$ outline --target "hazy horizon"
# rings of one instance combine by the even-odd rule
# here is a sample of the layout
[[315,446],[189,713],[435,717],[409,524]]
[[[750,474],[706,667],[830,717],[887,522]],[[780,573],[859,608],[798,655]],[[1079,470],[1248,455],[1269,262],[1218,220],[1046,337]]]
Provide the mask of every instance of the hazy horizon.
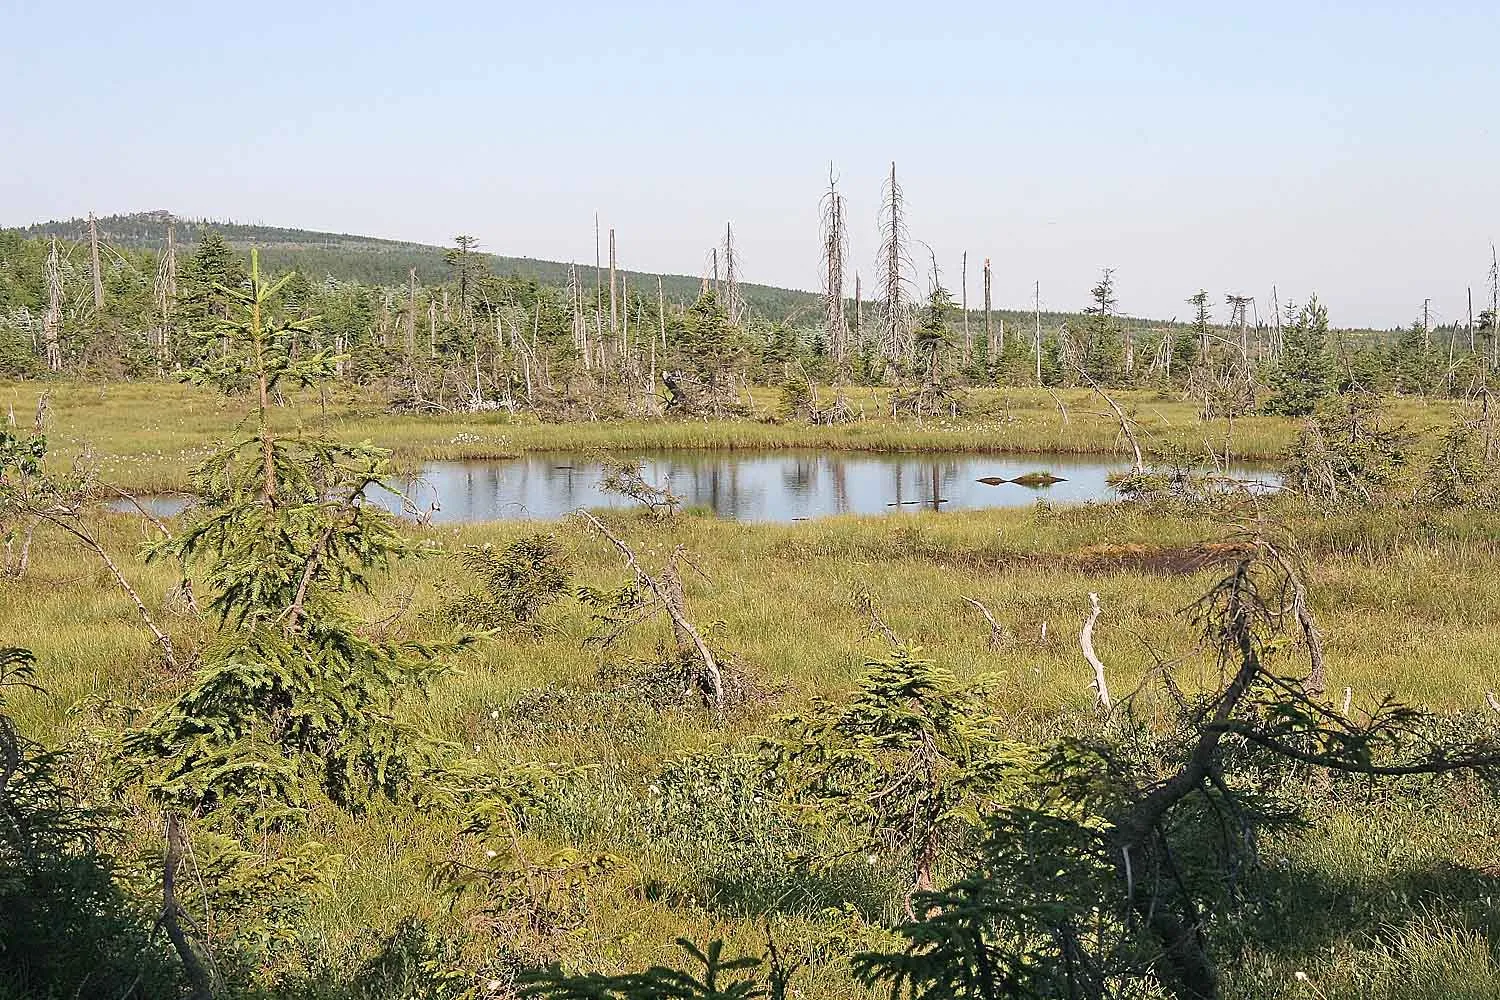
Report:
[[969,301],[978,303],[980,261],[994,259],[996,305],[1025,308],[1039,279],[1044,309],[1079,309],[1102,267],[1114,267],[1122,312],[1185,318],[1187,295],[1204,286],[1219,304],[1230,291],[1254,296],[1265,317],[1274,283],[1283,304],[1317,291],[1339,327],[1409,323],[1430,296],[1434,322],[1463,321],[1467,285],[1482,302],[1500,192],[1500,136],[1487,118],[1500,73],[1484,42],[1500,29],[1500,10],[1468,2],[1417,11],[1395,4],[1311,7],[1278,2],[1230,14],[1175,3],[1146,13],[1097,2],[1046,11],[987,5],[767,4],[746,12],[660,4],[529,9],[450,5],[424,24],[402,6],[268,5],[252,21],[233,12],[172,4],[128,12],[90,0],[61,9],[0,5],[8,36],[49,42],[18,47],[0,77],[25,98],[0,112],[0,130],[14,137],[0,194],[0,224],[149,210],[438,244],[467,231],[494,254],[592,262],[594,213],[617,230],[622,267],[699,274],[708,248],[733,221],[748,281],[807,289],[818,287],[818,205],[832,161],[847,201],[855,266],[870,281],[880,183],[894,159],[906,194],[912,237],[930,244],[956,294],[961,252],[969,252]]

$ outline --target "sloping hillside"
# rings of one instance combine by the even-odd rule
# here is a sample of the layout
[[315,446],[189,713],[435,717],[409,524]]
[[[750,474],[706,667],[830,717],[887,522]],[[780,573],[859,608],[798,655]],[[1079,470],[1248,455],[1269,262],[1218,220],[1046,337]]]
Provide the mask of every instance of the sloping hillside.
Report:
[[[264,265],[275,270],[294,269],[316,278],[327,276],[376,284],[399,284],[406,281],[411,268],[425,284],[448,278],[442,247],[357,235],[176,217],[163,210],[99,217],[96,222],[101,240],[114,246],[155,249],[164,244],[169,223],[174,224],[177,242],[191,247],[208,231],[216,231],[237,248],[259,248]],[[770,318],[781,318],[795,311],[817,308],[818,297],[811,292],[745,283],[741,290],[752,309]],[[569,263],[486,254],[496,274],[526,276],[548,285],[563,286],[567,284]],[[74,219],[33,224],[16,230],[28,237],[56,236],[72,240],[86,239],[87,220]],[[662,275],[664,292],[671,300],[691,300],[699,291],[701,278],[683,275]],[[655,289],[657,275],[626,271],[632,287]],[[594,266],[580,263],[580,281],[591,289],[595,281]]]

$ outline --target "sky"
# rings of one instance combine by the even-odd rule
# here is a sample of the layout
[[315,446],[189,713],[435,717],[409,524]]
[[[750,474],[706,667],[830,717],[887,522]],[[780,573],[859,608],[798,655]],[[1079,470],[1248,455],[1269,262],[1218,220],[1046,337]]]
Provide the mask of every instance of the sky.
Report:
[[1038,281],[1043,308],[1080,309],[1102,268],[1114,268],[1121,310],[1134,315],[1187,317],[1186,297],[1203,287],[1221,304],[1226,293],[1254,295],[1258,312],[1317,293],[1337,326],[1409,324],[1430,298],[1433,323],[1465,320],[1467,286],[1484,301],[1492,240],[1500,240],[1500,3],[1050,3],[955,2],[553,3],[263,2],[258,5],[0,0],[0,225],[145,210],[439,243],[470,232],[492,253],[591,262],[594,213],[616,230],[622,267],[697,274],[730,221],[749,281],[816,289],[819,271],[819,201],[833,168],[846,201],[854,268],[872,282],[881,181],[894,161],[906,199],[911,236],[928,246],[957,295],[967,252],[969,300],[978,303],[980,261],[992,259],[996,306],[1029,307]]

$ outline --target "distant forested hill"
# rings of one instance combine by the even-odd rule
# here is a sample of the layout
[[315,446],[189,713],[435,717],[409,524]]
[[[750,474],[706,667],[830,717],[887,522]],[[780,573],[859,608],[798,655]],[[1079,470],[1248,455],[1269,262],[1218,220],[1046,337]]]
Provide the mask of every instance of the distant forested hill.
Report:
[[[295,270],[315,280],[327,277],[378,285],[404,284],[411,269],[424,284],[438,283],[451,277],[441,247],[356,235],[177,217],[161,210],[97,218],[100,239],[112,246],[156,250],[165,242],[168,224],[173,223],[178,244],[192,246],[205,232],[216,231],[237,248],[259,248],[263,264],[274,271]],[[751,309],[773,320],[800,311],[817,311],[819,299],[816,293],[747,283],[740,288]],[[494,273],[532,278],[545,285],[562,287],[567,285],[569,263],[485,254]],[[29,238],[54,236],[71,240],[86,240],[87,219],[42,222],[14,230]],[[699,292],[701,278],[683,275],[662,275],[664,293],[670,301],[692,301]],[[633,289],[655,292],[657,274],[626,272]],[[591,290],[595,283],[594,266],[579,264],[580,282]]]
[[[239,249],[259,248],[263,265],[275,273],[294,270],[316,281],[327,277],[373,285],[404,285],[412,268],[423,285],[435,285],[451,279],[443,247],[357,235],[179,217],[160,210],[97,218],[100,239],[115,247],[157,251],[163,246],[169,223],[174,224],[177,243],[191,247],[207,232],[214,230]],[[794,317],[800,326],[818,326],[822,309],[820,296],[814,292],[748,283],[741,285],[742,294],[754,313],[774,322]],[[530,278],[550,287],[566,287],[569,266],[566,262],[483,254],[494,274]],[[53,236],[77,242],[87,240],[87,219],[43,222],[7,230],[29,238]],[[661,274],[665,296],[670,303],[689,303],[697,297],[702,279],[696,276]],[[1015,335],[1030,337],[1036,318],[1029,311],[996,305],[993,320]],[[1087,322],[1079,312],[1043,310],[1040,318],[1043,330],[1055,330],[1062,324]],[[631,289],[650,295],[654,292],[658,274],[626,271]],[[1136,328],[1186,328],[1184,323],[1121,315],[1118,320]],[[1341,331],[1354,342],[1384,343],[1393,339],[1390,331]],[[579,262],[580,282],[591,291],[595,286],[594,267]],[[878,313],[866,312],[867,322],[878,323]],[[981,315],[971,302],[971,323]]]

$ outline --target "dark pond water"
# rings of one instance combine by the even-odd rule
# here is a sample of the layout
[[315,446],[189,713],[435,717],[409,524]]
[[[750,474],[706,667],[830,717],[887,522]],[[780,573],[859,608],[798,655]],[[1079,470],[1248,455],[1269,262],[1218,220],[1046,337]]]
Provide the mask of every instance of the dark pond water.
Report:
[[[783,522],[846,513],[876,514],[1028,506],[1041,499],[1064,505],[1118,499],[1108,477],[1130,470],[1129,460],[1073,455],[886,454],[826,451],[675,451],[641,456],[644,480],[670,488],[689,507],[700,507],[734,520]],[[408,514],[428,517],[436,524],[506,519],[556,519],[580,507],[626,507],[635,502],[601,492],[598,485],[604,474],[598,462],[583,455],[535,453],[512,459],[432,463],[413,479],[395,483],[409,498]],[[186,497],[166,495],[142,499],[156,513],[171,515],[185,507]],[[1234,478],[1274,486],[1278,477],[1262,467],[1233,468]],[[395,511],[401,502],[383,490],[370,498]],[[1059,481],[1046,484],[1008,481],[1047,473]]]

